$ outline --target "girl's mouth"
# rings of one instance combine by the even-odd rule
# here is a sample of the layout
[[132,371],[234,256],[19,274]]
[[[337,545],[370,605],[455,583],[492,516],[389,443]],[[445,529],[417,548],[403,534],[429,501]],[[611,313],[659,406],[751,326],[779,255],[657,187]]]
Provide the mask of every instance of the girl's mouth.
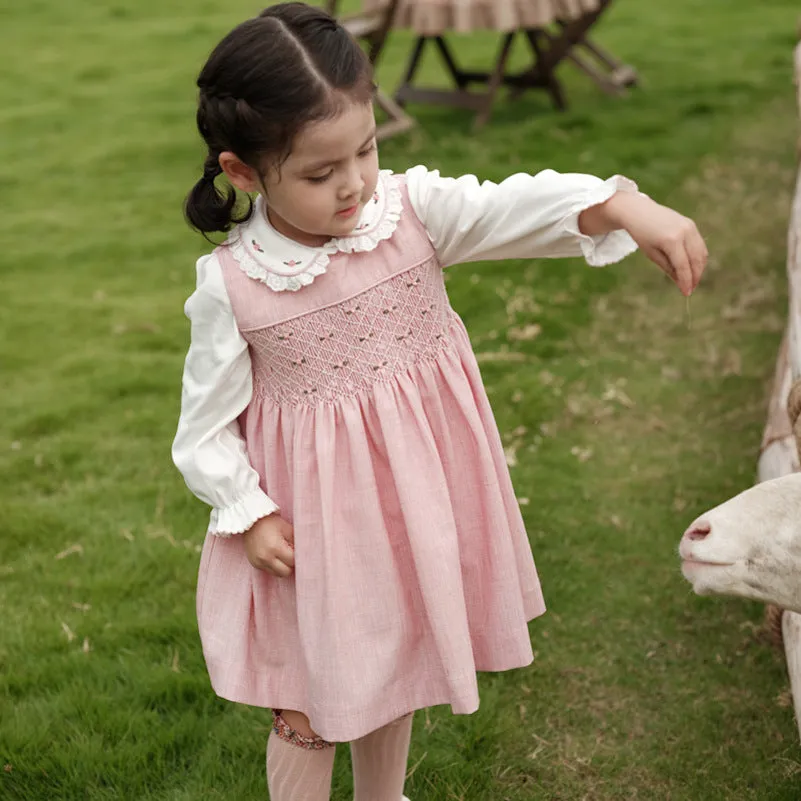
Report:
[[357,211],[359,207],[358,204],[337,212],[338,217],[346,219],[352,217]]

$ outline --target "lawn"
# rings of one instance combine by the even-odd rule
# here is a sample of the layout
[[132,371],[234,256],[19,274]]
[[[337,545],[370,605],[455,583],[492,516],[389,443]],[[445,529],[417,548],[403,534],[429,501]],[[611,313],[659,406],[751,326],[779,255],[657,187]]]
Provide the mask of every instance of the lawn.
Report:
[[[625,98],[608,98],[570,65],[563,68],[571,109],[558,114],[543,94],[500,104],[489,127],[474,135],[465,112],[418,106],[419,129],[383,145],[382,165],[399,171],[420,161],[447,174],[473,172],[490,179],[545,168],[631,176],[646,192],[696,218],[711,248],[709,271],[690,308],[655,268],[638,256],[610,269],[593,270],[576,261],[479,264],[453,268],[447,282],[453,304],[470,329],[505,441],[550,611],[530,627],[537,658],[529,669],[481,678],[482,707],[470,718],[435,709],[417,716],[406,793],[415,801],[552,800],[789,801],[801,797],[801,757],[782,655],[766,641],[760,604],[694,597],[679,574],[676,551],[680,534],[695,515],[753,482],[770,378],[785,316],[784,247],[798,136],[790,57],[796,40],[797,0],[619,0],[598,30],[597,38],[639,69],[643,85]],[[183,225],[181,199],[200,174],[202,155],[193,127],[194,78],[208,50],[231,26],[259,8],[246,1],[29,0],[7,8],[2,24],[0,282],[0,609],[0,799],[18,801],[180,801],[265,799],[263,755],[270,722],[266,712],[217,700],[208,686],[196,631],[193,593],[207,510],[190,496],[169,460],[188,330],[181,306],[194,285],[194,260],[207,245]],[[399,77],[411,40],[393,35],[379,76],[389,88]],[[471,63],[486,64],[497,44],[489,35],[464,40]],[[347,748],[338,754],[333,799],[351,798]]]

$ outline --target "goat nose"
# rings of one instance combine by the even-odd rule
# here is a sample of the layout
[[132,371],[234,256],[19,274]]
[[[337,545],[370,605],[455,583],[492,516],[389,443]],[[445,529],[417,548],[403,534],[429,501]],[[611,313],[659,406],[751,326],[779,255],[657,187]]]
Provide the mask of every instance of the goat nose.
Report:
[[711,532],[712,527],[710,522],[706,520],[700,519],[693,523],[687,530],[684,535],[684,538],[693,541],[704,540]]

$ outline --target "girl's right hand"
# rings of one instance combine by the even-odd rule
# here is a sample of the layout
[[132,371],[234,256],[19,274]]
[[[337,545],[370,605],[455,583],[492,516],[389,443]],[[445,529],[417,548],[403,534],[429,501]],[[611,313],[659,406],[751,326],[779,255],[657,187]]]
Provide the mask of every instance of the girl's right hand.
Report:
[[294,537],[293,527],[276,513],[260,519],[243,535],[247,558],[253,567],[266,571],[278,577],[285,578],[292,574],[294,566],[294,551],[293,547]]

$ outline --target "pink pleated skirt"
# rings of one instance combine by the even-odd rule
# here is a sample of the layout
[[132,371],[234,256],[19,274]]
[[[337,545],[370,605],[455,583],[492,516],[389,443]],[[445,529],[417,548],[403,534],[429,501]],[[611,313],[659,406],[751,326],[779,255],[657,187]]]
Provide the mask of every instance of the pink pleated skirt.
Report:
[[296,568],[291,578],[280,579],[250,566],[240,537],[207,536],[201,559],[197,598],[199,630],[213,688],[220,697],[251,705],[301,711],[321,737],[334,743],[354,740],[416,709],[448,703],[454,713],[473,713],[479,706],[476,671],[501,671],[525,666],[533,660],[527,622],[545,611],[540,585],[499,436],[466,331],[455,315],[445,347],[433,358],[421,362],[366,391],[314,406],[281,406],[257,393],[241,421],[251,463],[261,476],[263,489],[280,505],[282,516],[294,525]]

